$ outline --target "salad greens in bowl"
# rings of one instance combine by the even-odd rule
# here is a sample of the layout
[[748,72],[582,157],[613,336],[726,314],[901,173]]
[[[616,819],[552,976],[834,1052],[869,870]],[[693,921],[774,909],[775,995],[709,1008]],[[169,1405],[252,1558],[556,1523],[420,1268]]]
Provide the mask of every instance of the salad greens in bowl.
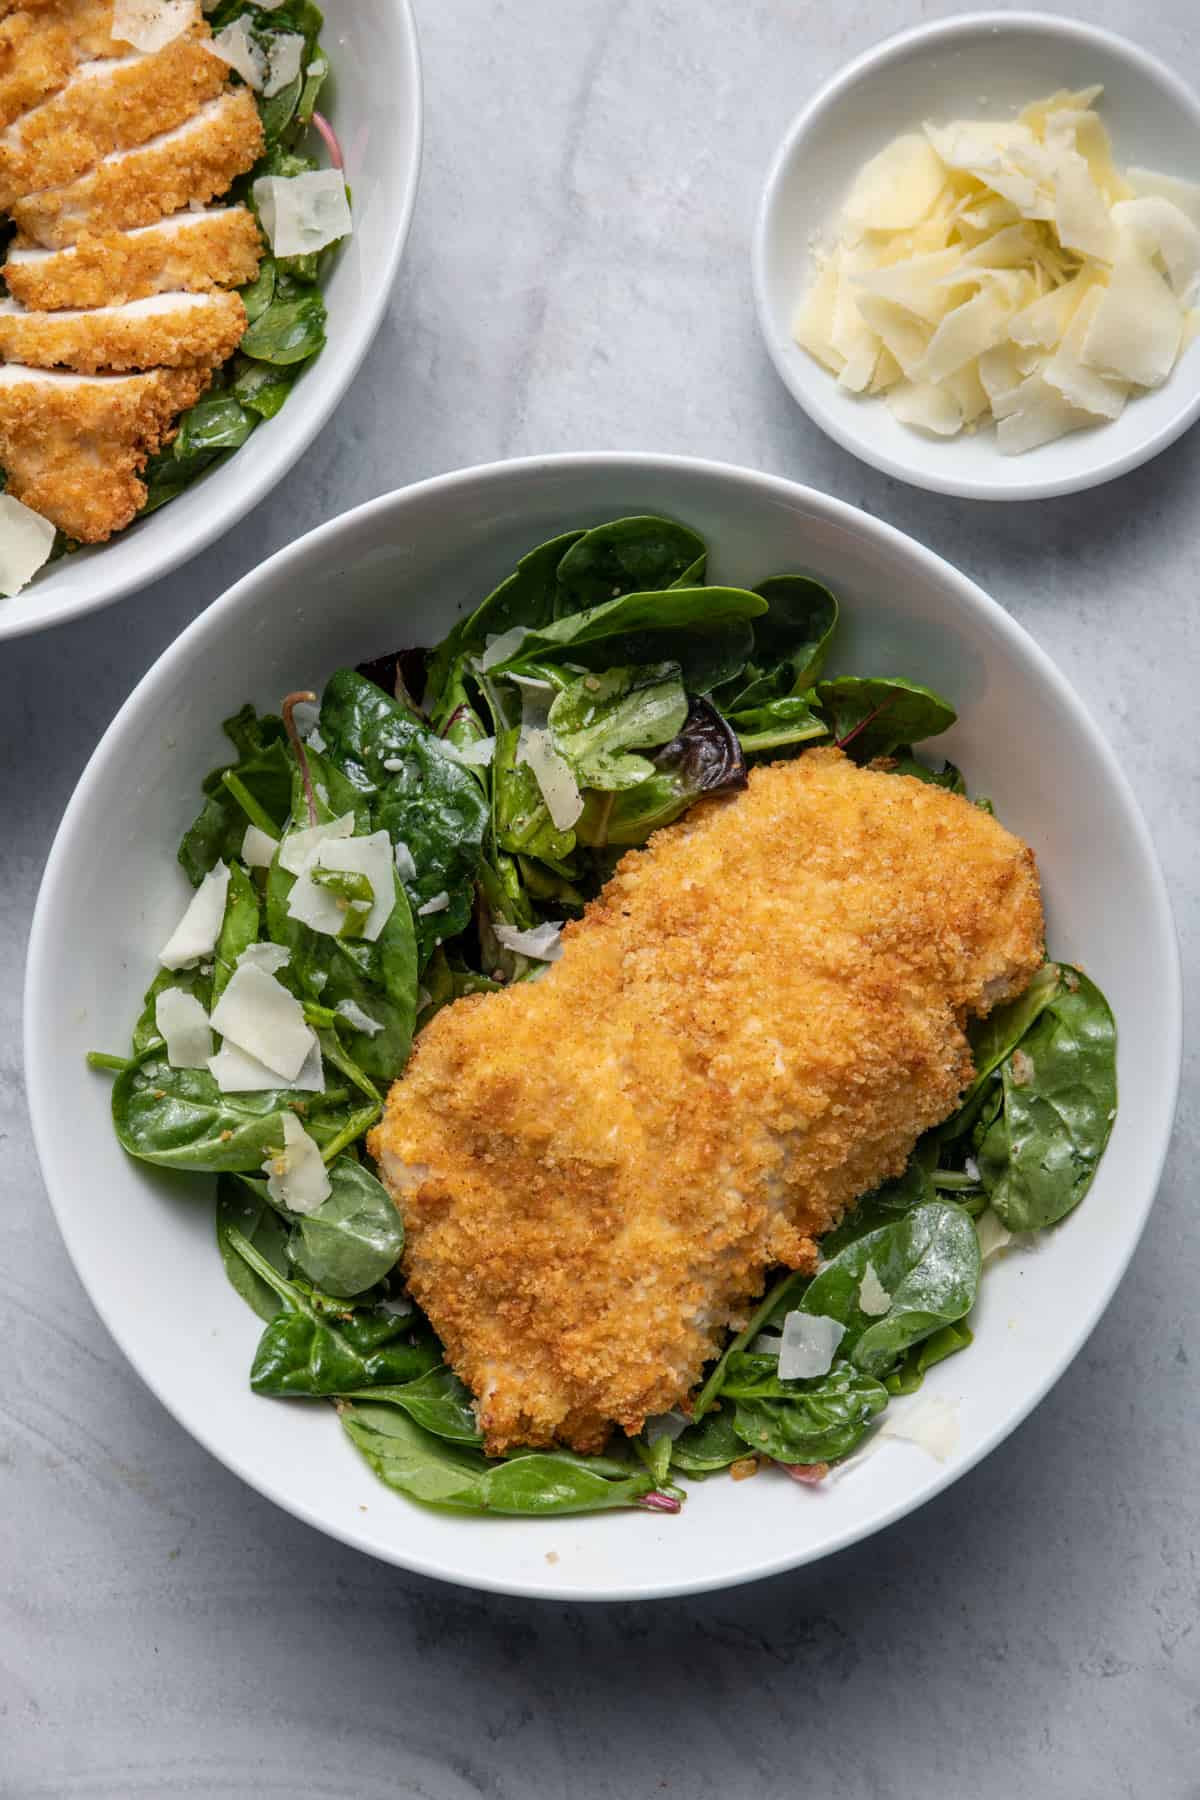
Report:
[[[1178,1057],[1178,985],[1170,923],[1153,854],[1118,768],[1065,685],[1017,627],[960,575],[883,525],[785,482],[709,465],[616,455],[505,465],[421,484],[315,532],[217,602],[146,677],[95,754],[52,853],[34,927],[27,996],[30,1099],[49,1186],[76,1263],[121,1346],[185,1425],[256,1486],[323,1528],[390,1560],[479,1586],[590,1598],[714,1587],[821,1555],[906,1511],[999,1442],[1067,1364],[1118,1281],[1150,1202],[1169,1126]],[[485,1456],[470,1399],[402,1282],[403,1225],[364,1143],[416,1034],[457,997],[537,978],[616,862],[705,796],[736,792],[751,767],[833,743],[855,760],[965,791],[1035,847],[1043,875],[1053,956],[1024,994],[972,1029],[976,1077],[955,1116],[920,1140],[904,1175],[867,1197],[824,1242],[816,1277],[782,1271],[681,1412],[592,1457],[555,1449]],[[802,1359],[833,1330],[836,1352],[810,1373]],[[65,980],[79,1003],[67,1017],[47,1003]],[[334,616],[323,600],[335,570],[345,601]],[[55,1130],[65,1097],[76,1129]]]

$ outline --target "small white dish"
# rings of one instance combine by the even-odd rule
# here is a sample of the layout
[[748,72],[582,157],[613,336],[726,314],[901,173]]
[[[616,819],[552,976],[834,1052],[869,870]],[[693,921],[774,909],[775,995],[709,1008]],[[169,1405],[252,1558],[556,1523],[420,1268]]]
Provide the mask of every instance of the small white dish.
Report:
[[[1155,1192],[1170,1133],[1180,1062],[1180,975],[1169,904],[1151,841],[1116,757],[1060,673],[1003,609],[944,561],[887,525],[838,501],[772,476],[683,458],[608,454],[503,463],[437,478],[371,502],[301,538],[245,578],[194,621],[143,678],[98,745],[67,809],[47,864],[30,936],[24,1018],[28,1101],[47,1189],[73,1261],[99,1313],[135,1369],[187,1430],[253,1487],[308,1523],[387,1562],[473,1587],[566,1600],[644,1598],[727,1586],[818,1559],[905,1515],[969,1469],[1022,1420],[1064,1371],[1102,1314],[1133,1253]],[[247,1377],[261,1325],[228,1285],[217,1253],[207,1184],[128,1160],[112,1135],[109,1079],[84,1067],[88,1049],[122,1049],[155,960],[189,890],[173,858],[206,772],[228,754],[218,724],[247,699],[271,709],[288,690],[321,684],[337,666],[443,636],[459,609],[491,590],[527,549],[569,528],[645,510],[690,522],[711,545],[710,578],[751,583],[780,570],[810,570],[843,601],[840,668],[896,672],[930,683],[957,701],[960,722],[938,744],[1038,852],[1054,954],[1084,965],[1109,996],[1118,1023],[1120,1108],[1111,1142],[1086,1202],[1033,1253],[1009,1256],[987,1271],[972,1350],[932,1370],[925,1391],[955,1403],[959,1442],[943,1465],[914,1445],[888,1441],[816,1492],[775,1476],[692,1484],[682,1516],[614,1514],[541,1520],[482,1518],[429,1511],[382,1487],[344,1439],[331,1407],[256,1398]]]
[[415,203],[421,158],[422,94],[418,42],[410,0],[327,0],[322,40],[333,69],[321,103],[339,135],[353,198],[354,232],[337,253],[322,289],[328,313],[327,346],[299,378],[283,409],[272,419],[262,422],[241,450],[202,476],[172,503],[103,544],[83,549],[43,570],[18,596],[0,599],[0,641],[41,630],[98,609],[171,572],[209,546],[264,498],[308,449],[353,381],[390,300]]
[[803,410],[842,447],[888,475],[934,491],[978,500],[1032,500],[1083,490],[1133,470],[1175,441],[1200,415],[1200,341],[1191,344],[1162,388],[1131,401],[1117,421],[1077,432],[1021,456],[1002,455],[991,428],[949,439],[935,439],[898,422],[882,399],[850,394],[792,339],[793,323],[815,271],[812,248],[833,225],[861,166],[899,133],[962,118],[1012,117],[1031,101],[1059,89],[1104,84],[1099,109],[1111,133],[1117,166],[1141,165],[1193,179],[1200,164],[1200,99],[1169,69],[1135,45],[1101,28],[1044,13],[986,12],[935,22],[895,36],[850,64],[821,89],[794,121],[772,163],[757,216],[753,247],[753,279],[760,326],[776,369]]

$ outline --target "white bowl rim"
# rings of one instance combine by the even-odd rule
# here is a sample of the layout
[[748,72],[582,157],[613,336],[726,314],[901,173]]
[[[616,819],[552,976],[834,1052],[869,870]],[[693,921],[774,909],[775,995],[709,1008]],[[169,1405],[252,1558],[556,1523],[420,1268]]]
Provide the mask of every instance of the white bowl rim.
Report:
[[[394,1566],[476,1590],[566,1602],[644,1600],[723,1589],[788,1571],[832,1554],[873,1535],[924,1504],[975,1466],[1024,1421],[1066,1371],[1103,1315],[1137,1247],[1160,1183],[1177,1105],[1182,1057],[1182,988],[1178,941],[1166,883],[1144,816],[1114,752],[1064,675],[1023,627],[964,573],[899,529],[835,497],[775,475],[706,459],[657,453],[574,452],[492,462],[431,477],[362,503],[282,548],[211,603],[162,653],[133,689],[97,744],[68,803],[45,865],[30,930],[23,1004],[24,1072],[34,1140],[50,1204],[72,1262],[103,1324],[143,1382],[190,1436],[262,1496],[322,1533]],[[437,1557],[381,1550],[350,1525],[331,1522],[281,1486],[251,1473],[207,1431],[180,1420],[157,1370],[146,1368],[127,1344],[121,1323],[85,1282],[70,1228],[45,1172],[52,1164],[51,1147],[60,1122],[36,1072],[51,1061],[50,1023],[55,1013],[55,951],[46,922],[45,896],[53,890],[70,841],[87,820],[94,790],[125,751],[125,731],[135,720],[143,693],[188,660],[195,645],[250,599],[259,580],[300,564],[316,546],[342,539],[352,542],[361,523],[431,494],[448,495],[533,472],[586,469],[599,466],[735,478],[780,501],[800,502],[839,526],[905,552],[916,564],[954,586],[967,606],[983,612],[993,632],[1034,662],[1098,760],[1127,816],[1148,871],[1155,933],[1162,945],[1167,976],[1161,1019],[1170,1078],[1160,1131],[1135,1208],[1130,1208],[1126,1251],[1074,1335],[1047,1360],[1044,1376],[970,1453],[946,1466],[918,1494],[901,1498],[861,1525],[848,1527],[815,1546],[710,1576],[606,1591],[469,1575]]]
[[1135,43],[1104,27],[1073,18],[1037,11],[987,11],[964,13],[913,27],[891,36],[842,67],[822,85],[788,127],[772,159],[757,210],[752,241],[752,282],[760,331],[774,367],[798,406],[845,451],[881,472],[913,486],[959,498],[1004,503],[1053,498],[1086,490],[1126,475],[1168,448],[1200,417],[1200,383],[1189,399],[1181,390],[1179,410],[1156,431],[1099,466],[1078,474],[1046,479],[1022,478],[1017,473],[1003,486],[921,470],[875,447],[868,434],[863,440],[844,429],[834,411],[796,383],[774,333],[766,270],[777,192],[798,145],[823,115],[839,104],[860,79],[891,62],[916,45],[941,43],[985,29],[1000,31],[1023,29],[1099,47],[1139,68],[1145,76],[1170,90],[1200,128],[1200,98],[1172,69]]
[[116,581],[69,599],[43,619],[35,615],[8,622],[0,600],[0,642],[41,632],[102,609],[184,566],[234,527],[283,480],[313,442],[350,389],[375,338],[392,295],[413,218],[420,181],[423,143],[423,82],[419,43],[411,0],[389,0],[395,9],[411,73],[414,103],[409,131],[397,137],[393,174],[400,201],[392,219],[385,274],[359,310],[352,330],[356,337],[341,377],[293,434],[280,437],[257,461],[247,458],[246,481],[234,501],[198,528],[182,555],[168,533],[163,534],[162,548]]

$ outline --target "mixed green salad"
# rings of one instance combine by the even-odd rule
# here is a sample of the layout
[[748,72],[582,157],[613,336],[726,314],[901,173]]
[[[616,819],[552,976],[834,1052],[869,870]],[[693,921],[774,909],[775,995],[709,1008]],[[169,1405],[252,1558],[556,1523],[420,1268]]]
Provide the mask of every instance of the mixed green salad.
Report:
[[[781,574],[751,590],[707,583],[705,542],[673,520],[635,516],[564,534],[537,548],[432,651],[410,649],[332,674],[321,695],[289,694],[276,717],[246,706],[224,724],[234,756],[211,774],[177,854],[196,893],[145,996],[128,1055],[92,1057],[115,1074],[112,1117],[122,1147],[146,1162],[216,1178],[216,1240],[231,1284],[265,1324],[250,1370],[251,1388],[266,1396],[335,1401],[346,1435],[387,1485],[423,1502],[467,1510],[536,1515],[629,1507],[676,1512],[684,1495],[676,1480],[773,1461],[810,1480],[860,1445],[894,1395],[913,1393],[932,1365],[966,1347],[984,1258],[1013,1235],[1052,1227],[1083,1199],[1108,1139],[1116,1106],[1114,1021],[1101,993],[1079,970],[1048,962],[1025,993],[971,1029],[977,1075],[954,1116],[920,1140],[903,1175],[868,1195],[829,1237],[817,1275],[782,1274],[682,1411],[595,1457],[554,1449],[485,1456],[469,1396],[403,1285],[403,1224],[363,1144],[418,1030],[455,997],[538,977],[557,952],[558,929],[600,889],[618,858],[702,797],[743,787],[749,764],[836,742],[850,755],[964,793],[959,770],[918,760],[911,748],[954,722],[951,704],[908,678],[822,674],[839,622],[834,595],[806,575]],[[820,1374],[789,1376],[788,1342],[816,1318],[836,1349]]]
[[[236,353],[215,372],[208,392],[182,415],[174,442],[150,458],[142,475],[148,490],[142,517],[167,503],[212,465],[242,446],[262,419],[272,418],[282,408],[300,371],[319,354],[326,341],[326,311],[321,292],[321,276],[335,245],[313,254],[280,258],[265,253],[255,282],[241,291],[249,323]],[[320,160],[305,147],[314,128],[327,146],[335,166],[341,168],[341,152],[331,128],[315,109],[330,64],[319,42],[324,16],[312,0],[287,0],[270,7],[243,0],[220,0],[206,14],[214,35],[237,20],[244,21],[248,39],[270,65],[273,41],[301,34],[305,41],[298,74],[277,94],[255,96],[266,140],[263,155],[229,192],[228,202],[245,204],[257,217],[253,183],[265,176],[290,177],[319,169]]]

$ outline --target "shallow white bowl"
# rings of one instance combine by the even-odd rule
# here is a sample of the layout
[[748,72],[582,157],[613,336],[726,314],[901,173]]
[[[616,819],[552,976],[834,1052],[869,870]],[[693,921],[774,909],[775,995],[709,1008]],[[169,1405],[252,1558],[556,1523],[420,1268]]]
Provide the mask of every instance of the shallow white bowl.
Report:
[[415,204],[421,156],[422,126],[421,76],[416,31],[409,0],[324,0],[324,42],[333,72],[320,104],[338,131],[353,197],[354,233],[338,252],[322,288],[328,312],[327,346],[302,374],[280,413],[261,424],[237,453],[199,479],[174,502],[104,544],[84,549],[46,569],[19,596],[0,600],[0,640],[39,630],[98,609],[167,574],[207,547],[264,498],[305,452],[350,386],[377,330],[391,294]]
[[991,428],[943,441],[897,422],[882,398],[855,397],[793,341],[792,324],[815,271],[811,246],[833,226],[859,168],[895,136],[931,120],[1014,116],[1027,102],[1057,90],[1103,83],[1099,110],[1110,130],[1118,166],[1141,165],[1193,179],[1200,164],[1200,99],[1167,68],[1131,43],[1097,27],[1048,14],[987,12],[938,21],[895,36],[852,63],[823,87],[792,124],[771,166],[758,213],[753,244],[753,277],[759,322],[772,360],[799,405],[842,447],[889,475],[934,491],[983,500],[1030,500],[1082,490],[1128,472],[1173,443],[1200,415],[1200,341],[1192,343],[1163,387],[1130,403],[1117,421],[1073,434],[1021,456],[1001,455]]
[[[1153,1197],[1170,1131],[1180,1054],[1180,980],[1168,900],[1147,830],[1112,752],[1054,666],[1001,608],[947,564],[888,526],[835,500],[766,475],[677,458],[600,454],[499,464],[431,480],[356,509],[279,553],[202,613],[144,677],[99,744],[68,809],[48,861],[31,933],[25,1007],[28,1094],[39,1153],[58,1220],[80,1276],[112,1334],[145,1381],[194,1436],[254,1487],[315,1526],[390,1562],[471,1586],[562,1598],[612,1599],[716,1588],[816,1559],[912,1510],[1000,1443],[1062,1373],[1100,1316],[1132,1253]],[[173,857],[196,806],[201,776],[225,755],[218,722],[246,699],[271,708],[286,691],[319,684],[338,665],[438,637],[530,547],[570,527],[644,510],[674,515],[702,531],[712,548],[712,578],[752,583],[777,570],[809,570],[833,587],[845,607],[839,666],[919,677],[957,700],[961,722],[939,743],[1039,853],[1054,952],[1085,965],[1110,996],[1120,1028],[1121,1113],[1097,1180],[1084,1205],[1036,1252],[988,1269],[973,1349],[933,1371],[926,1387],[959,1402],[960,1443],[944,1467],[912,1445],[889,1440],[821,1492],[804,1491],[782,1476],[694,1485],[680,1518],[630,1513],[534,1522],[433,1514],[382,1488],[343,1438],[330,1408],[255,1398],[246,1382],[260,1324],[227,1285],[216,1250],[208,1185],[125,1159],[111,1132],[108,1079],[84,1068],[86,1050],[124,1046],[160,946],[189,892]]]

